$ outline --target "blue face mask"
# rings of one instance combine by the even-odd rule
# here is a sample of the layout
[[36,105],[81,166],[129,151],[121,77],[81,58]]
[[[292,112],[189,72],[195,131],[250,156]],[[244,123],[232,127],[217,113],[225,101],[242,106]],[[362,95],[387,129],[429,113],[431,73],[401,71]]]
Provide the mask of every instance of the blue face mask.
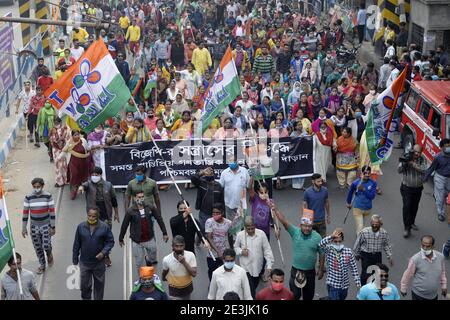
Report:
[[138,182],[142,182],[144,179],[144,175],[142,174],[136,174],[135,177]]
[[228,270],[232,270],[235,264],[235,262],[233,261],[229,262],[224,262],[224,267]]
[[446,147],[444,150],[444,153],[449,154],[450,154],[450,147]]
[[356,118],[358,118],[362,117],[362,112],[356,112],[355,114]]
[[238,164],[235,162],[236,163],[231,163],[229,164],[229,168],[232,170],[236,170],[238,168]]

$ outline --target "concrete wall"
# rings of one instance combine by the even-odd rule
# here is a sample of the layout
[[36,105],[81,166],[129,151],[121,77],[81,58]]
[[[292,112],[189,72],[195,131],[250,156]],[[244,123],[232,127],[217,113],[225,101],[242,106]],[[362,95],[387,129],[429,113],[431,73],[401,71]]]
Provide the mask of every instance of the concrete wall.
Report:
[[434,50],[438,45],[442,44],[442,33],[439,31],[450,30],[450,1],[429,2],[421,0],[411,0],[410,29],[409,27],[411,39],[412,26],[412,22],[420,26],[424,29],[424,39],[421,45],[423,48],[423,52],[427,52],[430,50]]

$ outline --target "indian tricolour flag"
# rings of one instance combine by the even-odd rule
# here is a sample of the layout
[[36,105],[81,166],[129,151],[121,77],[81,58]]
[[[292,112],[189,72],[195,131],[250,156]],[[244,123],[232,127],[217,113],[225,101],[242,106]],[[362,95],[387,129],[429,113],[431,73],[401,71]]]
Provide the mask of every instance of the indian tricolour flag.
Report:
[[9,219],[7,215],[6,202],[4,198],[3,189],[3,180],[0,174],[0,273],[5,266],[12,255],[14,244]]
[[85,132],[90,132],[98,125],[105,122],[109,118],[115,116],[131,97],[130,92],[124,80],[118,70],[102,39],[101,38],[92,44],[86,52],[80,57],[78,61],[65,72],[62,77],[51,86],[45,93],[52,105],[61,112],[66,114],[77,122],[78,126]]
[[[377,99],[372,102],[370,107],[365,131],[366,135],[367,147],[371,164],[380,164],[388,159],[393,149],[393,135],[395,130],[392,129],[391,123],[395,112],[400,106],[400,102],[406,76],[407,68],[406,66],[403,71],[393,82],[393,83],[380,94]],[[394,101],[397,100],[396,106],[394,106]]]
[[205,94],[203,111],[201,120],[202,122],[202,127],[203,133],[208,127],[214,118],[218,116],[224,109],[230,103],[241,93],[241,86],[234,60],[232,57],[231,48],[229,45],[225,54],[211,81]]

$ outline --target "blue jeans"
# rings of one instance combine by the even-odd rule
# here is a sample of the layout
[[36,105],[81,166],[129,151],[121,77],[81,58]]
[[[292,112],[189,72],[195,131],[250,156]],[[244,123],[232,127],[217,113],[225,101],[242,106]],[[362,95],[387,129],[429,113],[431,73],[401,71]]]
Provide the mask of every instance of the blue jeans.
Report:
[[349,289],[341,289],[335,288],[329,285],[327,285],[329,300],[345,300],[347,296],[348,290]]

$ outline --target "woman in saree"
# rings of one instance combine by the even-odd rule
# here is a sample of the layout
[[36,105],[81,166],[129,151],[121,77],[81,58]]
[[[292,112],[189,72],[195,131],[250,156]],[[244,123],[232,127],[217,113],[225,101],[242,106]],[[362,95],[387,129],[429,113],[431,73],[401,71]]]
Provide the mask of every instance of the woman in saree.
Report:
[[334,147],[336,154],[336,173],[340,189],[348,188],[353,182],[357,176],[357,172],[359,156],[356,139],[352,135],[352,131],[350,127],[345,127],[342,131],[342,135],[336,140],[336,144]]
[[321,174],[325,184],[326,182],[326,176],[328,169],[332,163],[332,148],[334,139],[332,133],[325,122],[320,123],[320,128],[319,132],[316,132],[314,136],[315,162],[315,172]]
[[66,142],[69,138],[69,128],[65,125],[62,124],[62,120],[58,117],[55,119],[54,126],[50,132],[50,141],[52,148],[53,155],[53,159],[55,159],[55,181],[56,179],[55,187],[63,187],[67,182],[67,159],[61,155],[61,154]]
[[71,135],[71,137],[64,148],[63,147],[63,152],[69,153],[70,158],[68,164],[68,181],[70,182],[71,192],[71,200],[75,200],[77,193],[78,187],[83,183],[87,181],[93,168],[93,163],[89,148],[88,143],[85,139],[81,137],[80,131],[74,130]]

